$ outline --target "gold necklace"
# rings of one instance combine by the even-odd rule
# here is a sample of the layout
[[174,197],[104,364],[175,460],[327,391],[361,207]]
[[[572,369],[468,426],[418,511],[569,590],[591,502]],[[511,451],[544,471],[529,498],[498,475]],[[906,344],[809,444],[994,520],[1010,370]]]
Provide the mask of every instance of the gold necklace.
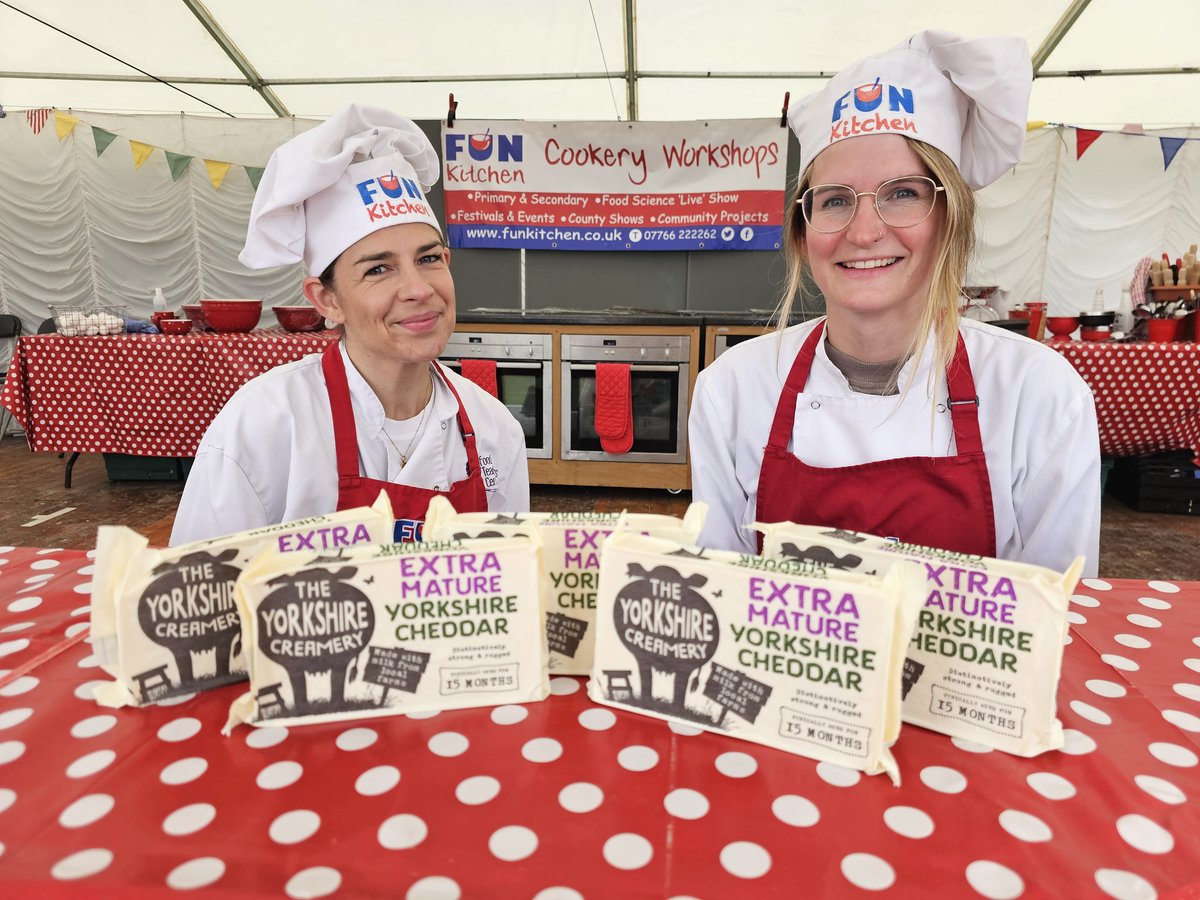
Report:
[[422,411],[418,425],[404,451],[401,451],[392,438],[385,427],[382,431],[385,437],[396,451],[400,458],[401,468],[405,467],[409,459],[409,456],[423,431],[427,415],[433,404],[433,384],[431,375],[430,380],[430,396]]

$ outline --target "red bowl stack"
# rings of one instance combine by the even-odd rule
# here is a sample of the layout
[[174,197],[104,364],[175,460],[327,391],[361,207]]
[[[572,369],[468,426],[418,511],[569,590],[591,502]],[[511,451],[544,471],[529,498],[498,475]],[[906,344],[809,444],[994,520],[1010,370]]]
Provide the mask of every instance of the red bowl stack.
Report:
[[182,305],[182,310],[187,319],[191,321],[196,331],[204,331],[209,329],[204,319],[200,304],[186,304]]
[[211,330],[218,332],[248,332],[255,328],[261,316],[262,306],[262,299],[201,299],[200,304],[202,316]]
[[320,312],[311,306],[305,305],[291,306],[280,305],[271,307],[278,322],[288,332],[306,332],[322,330],[325,326],[324,318]]

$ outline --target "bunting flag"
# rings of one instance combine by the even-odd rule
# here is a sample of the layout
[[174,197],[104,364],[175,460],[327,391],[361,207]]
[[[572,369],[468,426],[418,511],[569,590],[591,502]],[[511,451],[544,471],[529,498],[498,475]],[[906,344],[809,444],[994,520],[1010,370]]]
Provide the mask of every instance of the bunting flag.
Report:
[[140,168],[154,151],[154,146],[142,142],[130,140],[130,146],[133,157],[135,170]]
[[55,120],[56,131],[58,140],[61,141],[71,133],[80,120],[72,115],[56,109],[53,112]]
[[92,130],[95,143],[97,157],[101,156],[108,147],[117,136],[116,134],[100,128],[96,126],[92,126]]
[[1159,138],[1164,161],[1164,171],[1168,168],[1176,155],[1186,140],[1182,138],[1166,137]]
[[1081,158],[1086,151],[1098,138],[1102,132],[1098,130],[1084,129],[1076,129],[1077,143],[1077,160]]
[[214,190],[219,190],[232,164],[232,163],[205,159],[204,161],[211,181],[213,185]]
[[266,167],[248,166],[244,166],[245,170],[252,187],[257,191],[261,178]]
[[193,157],[168,151],[164,151],[166,156],[169,168],[173,181],[178,181],[181,175],[185,172]]
[[50,108],[42,108],[38,109],[30,109],[26,111],[26,118],[29,125],[34,134],[38,135],[45,125],[52,111]]

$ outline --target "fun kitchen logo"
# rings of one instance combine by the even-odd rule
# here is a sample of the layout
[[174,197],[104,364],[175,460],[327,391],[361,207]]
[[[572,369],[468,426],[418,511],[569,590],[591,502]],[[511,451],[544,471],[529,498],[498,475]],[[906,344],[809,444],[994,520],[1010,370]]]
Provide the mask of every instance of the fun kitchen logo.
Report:
[[[882,84],[878,76],[873,83],[860,86],[840,96],[833,105],[830,143],[852,136],[886,131],[919,133],[917,127],[911,117],[914,113],[914,101],[912,89]],[[858,116],[855,112],[869,114],[873,115]],[[886,99],[886,110],[880,110]],[[849,115],[842,115],[849,110]]]
[[411,179],[398,177],[393,171],[386,175],[382,175],[357,183],[356,187],[372,222],[396,216],[414,215],[419,216],[430,216],[431,212],[419,184]]
[[491,160],[494,154],[497,162],[523,162],[523,135],[519,134],[510,135],[504,134],[493,135],[489,132],[482,134],[473,134],[451,133],[446,135],[445,155],[448,162],[456,162],[464,150],[464,141],[466,141],[466,151],[470,159],[481,162]]

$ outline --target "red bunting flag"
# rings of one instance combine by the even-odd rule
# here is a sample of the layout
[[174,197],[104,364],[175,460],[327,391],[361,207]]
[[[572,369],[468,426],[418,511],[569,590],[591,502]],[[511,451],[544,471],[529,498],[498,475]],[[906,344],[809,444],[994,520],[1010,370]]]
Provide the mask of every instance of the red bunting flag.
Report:
[[39,134],[42,129],[45,125],[52,111],[50,108],[42,108],[38,109],[30,109],[26,111],[27,122],[35,135]]
[[1077,135],[1077,160],[1081,158],[1084,153],[1098,138],[1102,132],[1098,130],[1084,129],[1076,129]]

